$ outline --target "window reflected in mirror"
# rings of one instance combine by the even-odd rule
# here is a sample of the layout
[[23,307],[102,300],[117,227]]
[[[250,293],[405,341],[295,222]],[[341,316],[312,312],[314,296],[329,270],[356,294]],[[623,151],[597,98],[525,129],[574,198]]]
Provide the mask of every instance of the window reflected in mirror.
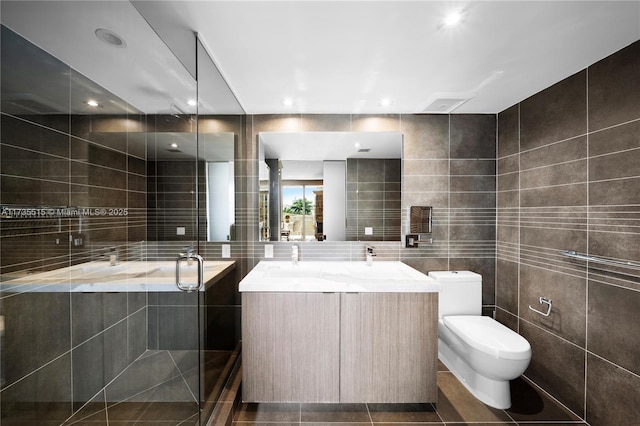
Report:
[[401,236],[401,174],[402,134],[398,132],[263,132],[259,134],[260,189],[259,196],[259,235],[261,241],[399,241]]

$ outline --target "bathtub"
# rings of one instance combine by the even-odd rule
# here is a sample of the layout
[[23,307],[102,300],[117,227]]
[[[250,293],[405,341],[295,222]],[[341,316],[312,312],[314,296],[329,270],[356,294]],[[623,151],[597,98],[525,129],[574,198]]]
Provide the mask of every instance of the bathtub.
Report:
[[[176,287],[175,261],[141,261],[123,262],[113,265],[106,261],[93,261],[50,271],[30,274],[8,280],[4,278],[1,286],[1,290],[8,293],[31,292],[170,292],[181,291]],[[213,284],[236,266],[234,261],[204,261],[204,284],[200,291]],[[197,262],[190,265],[182,261],[182,282],[194,282],[197,271]]]

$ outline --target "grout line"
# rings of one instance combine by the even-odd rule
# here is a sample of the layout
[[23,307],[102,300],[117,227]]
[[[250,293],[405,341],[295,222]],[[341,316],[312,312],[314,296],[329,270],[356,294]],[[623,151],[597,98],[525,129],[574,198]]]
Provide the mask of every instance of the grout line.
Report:
[[367,410],[367,413],[369,417],[370,424],[373,425],[373,420],[370,412],[369,405],[368,403],[365,403],[365,406]]
[[518,151],[517,158],[518,168],[517,166],[518,174],[517,182],[518,192],[517,227],[518,231],[517,236],[517,251],[516,255],[517,259],[517,273],[516,277],[517,283],[517,307],[516,311],[517,321],[517,332],[521,333],[520,327],[521,323],[520,310],[521,294],[520,296],[521,280],[520,273],[522,261],[521,252],[522,248],[522,244],[520,236],[522,231],[522,204],[521,200],[522,196],[521,179],[521,104],[518,102],[518,110],[517,127],[518,131],[517,138]]
[[[589,146],[589,70],[589,66],[585,71],[586,110],[585,113],[587,133],[586,138],[586,224],[586,245],[587,255],[589,255],[589,237],[591,233],[590,228],[590,200],[589,196],[590,182],[589,163],[590,165]],[[588,339],[589,307],[589,290],[590,272],[589,261],[587,261],[585,267],[585,309],[584,330],[585,334],[584,349],[584,358],[583,362],[584,368],[583,407],[583,415],[586,420],[587,408],[587,396],[588,362]]]
[[557,423],[580,424],[586,421],[578,415],[555,397],[548,392],[537,384],[530,378],[523,374],[521,377],[532,386],[542,393],[554,402],[561,407],[565,409],[570,413],[577,417],[579,420],[570,421],[562,422],[554,422]]

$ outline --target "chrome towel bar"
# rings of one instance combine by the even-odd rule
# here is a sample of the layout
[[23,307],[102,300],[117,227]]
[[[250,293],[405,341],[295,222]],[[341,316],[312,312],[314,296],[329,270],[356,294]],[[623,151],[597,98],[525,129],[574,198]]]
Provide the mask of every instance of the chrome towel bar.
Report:
[[567,250],[565,251],[561,251],[560,254],[574,259],[603,264],[614,266],[620,266],[640,269],[640,264],[635,262],[614,260],[600,257],[577,253],[575,250]]

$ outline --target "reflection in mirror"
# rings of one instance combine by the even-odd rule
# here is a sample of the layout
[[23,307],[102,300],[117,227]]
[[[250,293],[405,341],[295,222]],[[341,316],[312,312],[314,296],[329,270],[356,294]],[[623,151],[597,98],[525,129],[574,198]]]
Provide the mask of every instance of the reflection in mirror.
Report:
[[[134,143],[144,131],[145,119],[143,112],[3,25],[2,30],[2,182],[1,202],[4,208],[27,207],[38,213],[38,217],[2,217],[2,242],[14,249],[2,251],[2,272],[53,269],[100,258],[107,250],[116,249],[121,260],[137,260],[140,256],[140,242],[146,240],[145,169],[145,147]],[[93,106],[88,100],[96,100]]]
[[260,132],[259,137],[260,189],[259,196],[259,235],[261,240],[279,241],[400,241],[402,133],[398,132],[306,132],[296,133],[274,132]]
[[410,234],[418,234],[431,233],[432,213],[432,208],[429,206],[410,206],[409,231]]
[[235,241],[235,197],[235,147],[239,130],[240,117],[245,113],[231,91],[200,40],[196,40],[197,45],[198,133],[198,149],[197,158],[204,170],[205,185],[200,187],[200,194],[204,194],[204,204],[200,204],[201,228],[207,229],[204,233],[206,241]]
[[[194,404],[194,398],[215,402],[225,380],[217,375],[233,370],[219,367],[229,359],[239,337],[235,335],[235,307],[224,306],[224,313],[208,319],[206,330],[197,322],[202,300],[222,306],[218,297],[234,287],[234,277],[216,282],[216,289],[205,298],[195,293],[180,293],[180,310],[170,306],[178,287],[156,293],[143,276],[148,269],[145,261],[157,258],[175,259],[177,246],[191,245],[200,238],[198,206],[206,206],[207,192],[199,193],[196,188],[206,188],[204,162],[233,161],[234,126],[216,128],[208,119],[199,153],[196,83],[129,2],[6,2],[0,4],[2,11],[1,57],[0,196],[1,288],[0,297],[7,326],[3,330],[0,359],[2,376],[2,423],[19,423],[27,417],[38,423],[64,424],[70,419],[106,415],[105,406],[116,407],[123,401],[134,401],[142,390],[120,385],[139,381],[140,376],[153,379],[143,387],[154,391],[140,403],[151,423],[165,415],[166,399],[185,402],[178,411],[186,423],[199,420],[213,404]],[[176,372],[169,349],[181,348],[179,365],[192,379],[177,384],[147,372],[169,365]],[[112,47],[92,36],[96,27],[105,23],[117,25],[116,32],[127,39],[127,48]],[[39,283],[32,273],[72,266],[92,279],[77,286],[64,269]],[[114,270],[126,270],[135,263],[135,276],[127,274],[127,286],[94,288],[94,283],[124,277]],[[48,336],[34,359],[31,336]],[[27,277],[24,286],[11,283],[12,278]],[[224,153],[214,153],[212,147],[226,146]],[[141,287],[129,282],[129,278],[144,281]],[[91,404],[97,394],[103,404]]]

